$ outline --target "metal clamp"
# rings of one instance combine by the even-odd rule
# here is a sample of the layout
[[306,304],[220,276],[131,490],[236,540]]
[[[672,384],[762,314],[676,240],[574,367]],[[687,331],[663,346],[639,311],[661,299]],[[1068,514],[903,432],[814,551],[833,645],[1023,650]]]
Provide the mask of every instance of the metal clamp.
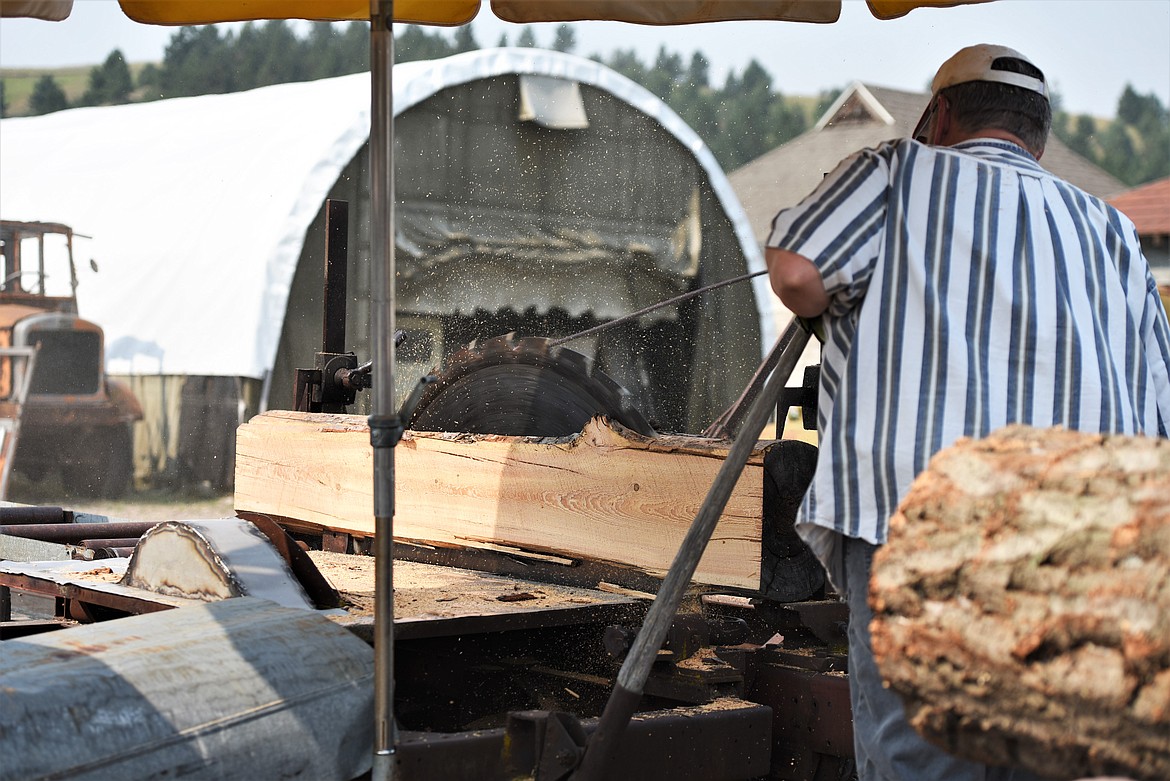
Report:
[[410,420],[419,404],[427,386],[437,381],[436,376],[428,375],[420,379],[403,404],[397,414],[388,416],[382,415],[371,415],[368,419],[372,448],[395,448],[405,432],[406,423]]

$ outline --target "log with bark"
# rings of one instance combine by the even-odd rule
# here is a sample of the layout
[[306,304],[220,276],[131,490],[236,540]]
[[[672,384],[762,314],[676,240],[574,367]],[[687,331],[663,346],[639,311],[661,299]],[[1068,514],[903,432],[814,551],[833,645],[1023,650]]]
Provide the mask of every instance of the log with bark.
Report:
[[938,454],[912,487],[891,522],[890,542],[876,554],[871,589],[873,648],[886,682],[903,697],[912,723],[924,736],[955,754],[990,763],[1024,767],[1051,779],[1113,774],[1138,779],[1170,779],[1170,441],[1143,437],[1107,436],[1013,426],[979,441],[963,440]]
[[[659,575],[668,567],[727,454],[730,442],[689,436],[642,436],[599,418],[592,420],[581,434],[560,438],[408,432],[396,450],[396,539],[446,546],[515,550],[612,563]],[[276,516],[293,529],[341,531],[366,537],[374,532],[371,450],[365,417],[269,411],[240,427],[237,434],[235,506],[238,511]],[[768,524],[786,527],[769,535],[766,568],[786,593],[809,593],[820,585],[806,574],[820,575],[819,567],[805,567],[804,553],[779,544],[796,539],[790,529],[795,507],[773,498],[771,518],[764,518],[765,460],[770,446],[765,442],[753,452],[730,497],[693,579],[698,583],[752,590],[761,589],[761,532]],[[803,493],[816,451],[802,442],[785,443],[768,458],[772,471],[801,482],[798,492],[786,488],[787,480],[768,482],[769,492]],[[784,579],[803,573],[798,590]]]

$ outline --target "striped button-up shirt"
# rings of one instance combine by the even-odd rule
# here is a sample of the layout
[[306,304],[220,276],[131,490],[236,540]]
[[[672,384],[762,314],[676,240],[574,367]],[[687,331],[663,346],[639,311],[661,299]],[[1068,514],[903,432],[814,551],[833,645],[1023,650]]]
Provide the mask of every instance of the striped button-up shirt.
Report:
[[843,161],[804,202],[777,215],[767,244],[803,255],[820,270],[829,299],[822,359],[818,425],[820,450],[814,482],[804,501],[799,527],[810,544],[827,529],[878,544],[886,542],[888,518],[932,454],[962,436],[979,437],[1015,422],[1090,431],[1166,436],[1170,417],[1170,328],[1132,223],[1112,207],[1047,172],[1024,149],[1004,141],[977,138],[946,149],[903,140],[860,151]]

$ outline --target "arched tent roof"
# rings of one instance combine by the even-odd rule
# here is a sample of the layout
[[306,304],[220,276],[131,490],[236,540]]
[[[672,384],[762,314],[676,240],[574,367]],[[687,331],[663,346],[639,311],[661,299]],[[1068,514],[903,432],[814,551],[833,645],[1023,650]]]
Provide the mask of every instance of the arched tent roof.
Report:
[[[357,74],[322,81],[271,86],[247,92],[65,111],[43,117],[4,119],[0,131],[0,211],[6,219],[52,219],[94,237],[88,248],[81,242],[80,311],[107,329],[107,368],[116,373],[262,377],[271,367],[302,242],[328,191],[369,136],[369,74]],[[601,88],[654,119],[694,155],[732,224],[751,271],[765,267],[749,225],[725,175],[704,143],[672,110],[646,90],[603,65],[571,55],[536,49],[495,49],[467,53],[437,61],[405,63],[394,67],[394,108],[397,115],[447,87],[509,73],[560,77]],[[753,287],[765,347],[774,341],[767,283],[758,277]],[[102,270],[95,276],[84,265],[91,255]]]

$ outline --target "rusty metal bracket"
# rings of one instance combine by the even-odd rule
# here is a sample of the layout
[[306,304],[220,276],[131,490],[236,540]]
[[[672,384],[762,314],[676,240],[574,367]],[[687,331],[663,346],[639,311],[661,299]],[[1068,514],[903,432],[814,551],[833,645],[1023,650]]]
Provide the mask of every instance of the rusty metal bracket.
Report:
[[[323,289],[322,350],[315,355],[314,369],[295,369],[294,380],[294,409],[303,412],[345,413],[347,406],[355,403],[357,391],[372,387],[371,361],[359,366],[356,354],[345,351],[348,244],[348,203],[330,199],[325,204],[325,222],[326,240]],[[396,343],[402,339],[400,332],[395,334]]]
[[587,738],[585,731],[574,715],[558,711],[524,711],[508,713],[506,730],[511,744],[510,769],[519,774],[533,773],[535,781],[563,781],[578,764],[584,753],[584,748]]
[[[436,382],[437,378],[431,374],[421,378],[405,401],[397,414],[388,416],[371,415],[368,419],[372,448],[395,448],[405,432],[406,423],[413,415],[428,385]],[[401,330],[396,335],[396,340],[400,340]]]

